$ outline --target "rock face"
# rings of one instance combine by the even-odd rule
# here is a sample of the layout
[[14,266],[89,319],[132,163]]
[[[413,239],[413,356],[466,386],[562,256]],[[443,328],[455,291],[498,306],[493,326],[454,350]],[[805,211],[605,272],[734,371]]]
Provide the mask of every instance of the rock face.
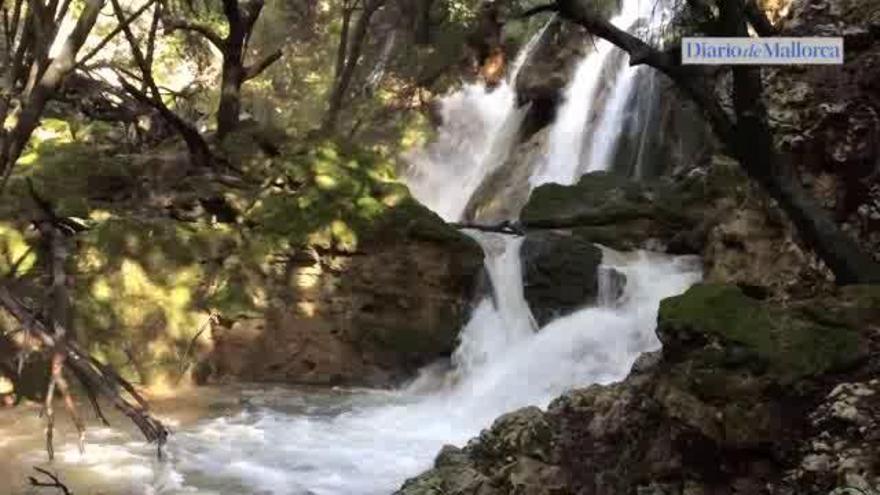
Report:
[[482,265],[483,252],[473,240],[459,233],[421,205],[408,201],[392,210],[372,232],[363,239],[356,253],[328,252],[305,257],[290,269],[289,298],[264,317],[245,319],[214,327],[214,353],[200,366],[203,379],[230,379],[322,384],[358,384],[385,385],[401,379],[432,361],[447,355],[454,349],[458,331],[465,321]]
[[704,262],[704,275],[707,281],[736,283],[764,288],[773,294],[786,297],[806,297],[830,286],[831,275],[799,241],[792,225],[781,211],[743,175],[735,161],[717,154],[709,167],[683,168],[668,177],[653,181],[636,182],[615,174],[593,173],[584,176],[574,186],[544,185],[536,189],[521,213],[521,224],[530,232],[552,229],[567,232],[576,237],[619,250],[647,249],[675,254],[701,254]]
[[520,211],[528,200],[531,190],[530,178],[546,152],[549,133],[549,126],[533,135],[525,141],[516,145],[505,162],[492,173],[486,177],[471,197],[464,213],[466,219],[483,223],[494,223],[518,218]]
[[588,304],[595,302],[599,287],[598,271],[602,258],[602,251],[590,242],[564,231],[541,231],[528,234],[521,248],[523,268],[524,295],[538,324],[543,326],[553,319],[572,312]]
[[664,351],[641,356],[627,379],[621,383],[572,391],[553,402],[545,413],[531,407],[504,416],[461,449],[446,447],[437,459],[435,468],[406,482],[398,494],[494,495],[499,494],[680,495],[689,494],[824,494],[846,485],[863,489],[880,489],[880,467],[875,463],[880,441],[868,425],[877,425],[877,380],[870,377],[878,371],[876,322],[880,322],[879,287],[851,287],[830,298],[806,301],[784,308],[750,298],[733,285],[698,285],[682,295],[665,301],[661,307],[658,332],[664,344]]
[[782,36],[843,36],[846,59],[843,67],[777,67],[765,72],[766,82],[765,92],[771,124],[777,145],[786,153],[790,153],[806,188],[811,191],[848,231],[862,242],[868,252],[880,257],[880,188],[877,181],[880,176],[880,148],[876,145],[880,130],[880,7],[880,2],[873,0],[860,1],[844,0],[813,0],[805,2],[780,2],[790,4],[787,14],[780,22]]

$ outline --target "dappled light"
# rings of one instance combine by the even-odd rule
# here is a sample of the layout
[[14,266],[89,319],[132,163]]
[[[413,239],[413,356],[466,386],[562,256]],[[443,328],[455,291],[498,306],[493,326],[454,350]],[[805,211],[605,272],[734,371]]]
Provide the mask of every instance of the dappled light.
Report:
[[0,2],[0,450],[0,494],[221,495],[535,495],[880,494],[880,339],[880,0],[8,0]]

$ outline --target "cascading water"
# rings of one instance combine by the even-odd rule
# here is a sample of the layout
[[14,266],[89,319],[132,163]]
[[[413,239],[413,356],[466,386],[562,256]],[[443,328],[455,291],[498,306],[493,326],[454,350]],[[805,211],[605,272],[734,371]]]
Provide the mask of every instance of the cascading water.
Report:
[[[574,184],[583,173],[610,170],[624,122],[634,117],[625,110],[632,104],[637,79],[645,74],[642,69],[628,66],[628,56],[624,56],[607,40],[596,40],[595,50],[583,59],[576,68],[574,77],[566,89],[556,120],[551,128],[547,154],[531,181],[533,187],[545,183]],[[649,31],[658,30],[667,20],[668,10],[664,8],[655,11],[658,5],[662,8],[663,3],[645,2],[638,0],[624,0],[622,4],[621,12],[610,20],[611,24],[623,30],[633,30],[640,25],[647,25]],[[649,110],[652,102],[647,102],[643,110]]]
[[469,199],[482,181],[504,161],[515,140],[528,107],[517,108],[513,85],[519,72],[551,23],[548,22],[523,48],[512,65],[508,76],[495,87],[489,87],[483,82],[468,84],[461,89],[443,98],[440,102],[441,125],[437,132],[436,140],[424,149],[415,150],[406,157],[409,166],[405,176],[411,191],[420,201],[449,222],[460,219]]
[[[180,427],[171,438],[165,461],[156,461],[153,450],[129,436],[111,429],[93,430],[85,457],[78,454],[74,435],[67,435],[57,450],[56,464],[70,481],[85,480],[79,486],[111,493],[169,494],[173,493],[362,495],[391,493],[406,479],[429,467],[437,451],[445,444],[461,444],[490,424],[495,417],[525,405],[546,406],[552,399],[571,388],[623,379],[639,354],[660,346],[653,332],[660,299],[680,293],[701,277],[697,260],[642,252],[620,253],[605,249],[600,273],[599,302],[537,329],[523,295],[519,238],[497,234],[470,233],[483,246],[493,294],[478,301],[452,358],[452,370],[430,370],[408,387],[395,391],[350,391],[294,392],[284,389],[254,389],[240,392],[246,398],[239,403],[223,403],[213,418]],[[493,91],[473,85],[443,100],[444,125],[435,144],[414,156],[409,185],[415,196],[448,219],[457,219],[478,182],[497,166],[508,136],[518,129],[513,90],[505,82]],[[552,163],[552,177],[576,179],[581,162],[561,159]],[[24,465],[41,463],[45,452],[36,446],[20,457]],[[0,435],[0,446],[14,445],[15,437]],[[545,169],[532,178],[537,183],[550,177]],[[627,278],[622,291],[616,272]]]

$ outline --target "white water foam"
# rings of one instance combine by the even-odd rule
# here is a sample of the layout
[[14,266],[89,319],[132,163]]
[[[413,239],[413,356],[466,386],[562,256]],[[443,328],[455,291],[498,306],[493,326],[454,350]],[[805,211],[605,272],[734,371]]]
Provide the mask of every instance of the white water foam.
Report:
[[514,86],[518,74],[542,38],[550,21],[527,42],[511,66],[508,76],[495,87],[489,87],[483,82],[468,84],[440,100],[441,125],[433,142],[424,148],[411,151],[404,157],[408,165],[405,180],[413,195],[447,221],[456,221],[460,219],[471,197],[482,181],[504,162],[517,137],[528,106],[518,108]]

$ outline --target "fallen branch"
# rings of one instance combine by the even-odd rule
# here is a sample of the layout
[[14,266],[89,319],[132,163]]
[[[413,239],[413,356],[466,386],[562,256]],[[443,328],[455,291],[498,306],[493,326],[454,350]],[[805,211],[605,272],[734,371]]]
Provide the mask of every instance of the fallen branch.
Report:
[[504,221],[497,224],[481,224],[465,222],[460,222],[450,223],[451,226],[458,229],[466,229],[505,234],[509,235],[524,236],[526,232],[520,224],[508,221]]
[[531,8],[518,15],[517,18],[523,19],[528,18],[541,13],[552,12],[557,12],[557,7],[555,3],[539,5],[538,6]]
[[157,419],[150,414],[145,400],[135,391],[133,386],[122,378],[114,371],[86,354],[74,342],[63,342],[57,343],[46,325],[20,299],[13,295],[5,285],[0,282],[0,305],[4,308],[23,326],[30,329],[32,334],[47,348],[56,349],[65,355],[64,365],[74,373],[84,386],[109,400],[113,406],[128,417],[140,430],[149,443],[156,442],[161,450],[169,433],[168,429]]
[[44,469],[38,467],[34,467],[34,470],[48,478],[50,481],[41,481],[32,476],[28,478],[32,487],[42,487],[57,488],[63,495],[72,495],[72,492],[60,480],[56,475]]

